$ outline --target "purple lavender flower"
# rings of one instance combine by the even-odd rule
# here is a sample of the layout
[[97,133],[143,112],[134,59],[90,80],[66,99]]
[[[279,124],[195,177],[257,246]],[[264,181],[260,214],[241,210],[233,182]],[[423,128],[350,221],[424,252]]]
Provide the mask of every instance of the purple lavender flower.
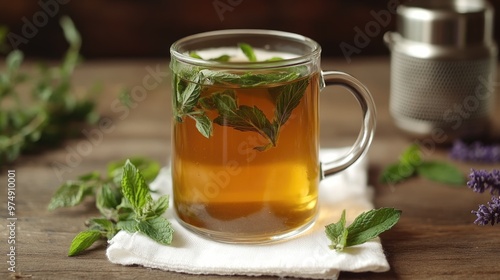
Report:
[[473,223],[480,225],[485,225],[489,224],[493,225],[499,223],[500,223],[500,197],[498,197],[492,196],[491,201],[486,204],[488,205],[483,205],[485,204],[480,205],[477,211],[472,211],[471,213],[476,215],[476,219]]
[[474,192],[482,193],[487,189],[490,187],[490,177],[491,179],[490,173],[485,170],[477,170],[471,169],[471,173],[469,175],[470,180],[467,182],[467,186],[472,189],[473,189]]
[[450,157],[455,160],[470,161],[490,163],[495,163],[500,162],[500,145],[496,144],[487,145],[479,141],[474,142],[471,144],[467,144],[460,140],[455,140],[450,151]]

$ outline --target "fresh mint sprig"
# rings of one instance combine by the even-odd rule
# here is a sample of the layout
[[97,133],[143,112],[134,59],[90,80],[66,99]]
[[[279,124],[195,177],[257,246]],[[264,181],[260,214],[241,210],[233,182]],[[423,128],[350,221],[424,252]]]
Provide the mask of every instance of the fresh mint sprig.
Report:
[[357,245],[362,244],[376,237],[380,234],[392,228],[399,220],[402,211],[391,208],[379,208],[364,212],[357,217],[355,219],[352,224],[346,227],[346,211],[343,209],[340,220],[336,223],[329,224],[325,228],[325,232],[327,236],[331,241],[330,249],[340,251],[344,250],[344,248]]
[[419,145],[413,144],[403,152],[399,159],[399,161],[386,167],[382,173],[380,180],[382,183],[395,184],[416,176],[421,176],[433,181],[451,185],[463,185],[465,182],[465,178],[461,171],[451,164],[447,162],[433,160],[433,161],[423,159]]
[[62,207],[69,207],[81,204],[86,198],[94,197],[96,208],[101,212],[101,217],[91,218],[86,222],[88,229],[79,233],[71,243],[68,255],[73,256],[83,251],[100,239],[111,239],[120,229],[131,233],[140,232],[161,244],[167,245],[172,242],[173,230],[169,221],[162,216],[169,206],[169,196],[161,196],[156,201],[152,198],[148,183],[156,177],[159,171],[159,163],[141,158],[132,158],[134,159],[109,163],[107,175],[103,178],[99,172],[91,172],[80,176],[77,180],[64,183],[56,192],[49,205],[50,210]]
[[148,236],[155,241],[161,244],[168,245],[172,242],[173,230],[169,221],[162,216],[168,207],[169,195],[162,196],[156,201],[153,200],[148,186],[142,174],[128,159],[123,168],[123,176],[121,182],[121,186],[124,197],[131,206],[133,214],[129,216],[127,220],[117,222],[117,229],[123,229],[131,233],[136,232],[140,232]]

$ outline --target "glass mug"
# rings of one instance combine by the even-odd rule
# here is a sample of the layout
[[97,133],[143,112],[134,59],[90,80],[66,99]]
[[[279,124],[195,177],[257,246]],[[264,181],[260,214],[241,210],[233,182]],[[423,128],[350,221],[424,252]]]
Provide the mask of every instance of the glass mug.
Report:
[[[326,175],[334,174],[350,166],[366,152],[373,137],[375,126],[375,106],[369,91],[357,80],[346,73],[335,71],[320,71],[320,46],[313,40],[296,34],[267,30],[221,30],[192,35],[179,40],[171,46],[172,96],[173,111],[171,165],[174,206],[178,221],[191,231],[221,242],[232,243],[267,243],[294,236],[313,226],[318,210],[318,188],[320,180]],[[328,85],[339,85],[347,88],[359,102],[363,116],[360,133],[349,153],[334,162],[319,163],[319,91]]]

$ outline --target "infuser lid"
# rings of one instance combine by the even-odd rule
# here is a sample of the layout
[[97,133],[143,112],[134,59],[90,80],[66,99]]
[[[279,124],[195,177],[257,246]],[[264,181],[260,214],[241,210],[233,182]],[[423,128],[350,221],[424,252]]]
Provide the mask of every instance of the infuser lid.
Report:
[[492,6],[486,0],[416,0],[399,6],[397,10],[398,17],[397,30],[400,36],[408,40],[424,43],[437,45],[461,47],[478,44],[487,45],[493,44],[493,23],[494,11]]

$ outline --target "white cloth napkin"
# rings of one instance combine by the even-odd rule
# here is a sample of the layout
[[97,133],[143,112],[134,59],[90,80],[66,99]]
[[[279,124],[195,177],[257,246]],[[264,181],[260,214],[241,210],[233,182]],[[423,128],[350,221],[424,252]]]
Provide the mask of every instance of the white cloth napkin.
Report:
[[[175,219],[172,207],[168,209],[166,215],[175,230],[173,242],[170,246],[163,246],[139,233],[130,234],[121,230],[109,243],[107,250],[107,257],[113,263],[124,265],[137,265],[171,271],[193,274],[246,275],[251,276],[270,275],[282,277],[295,277],[317,279],[337,279],[340,271],[359,272],[382,272],[390,270],[379,239],[377,238],[363,244],[346,248],[341,253],[329,249],[330,240],[326,236],[324,230],[326,225],[339,220],[342,210],[346,208],[346,216],[348,225],[360,213],[374,208],[371,202],[373,191],[367,184],[367,166],[366,159],[362,159],[341,173],[328,177],[321,182],[319,196],[320,207],[318,219],[313,227],[294,238],[278,243],[262,245],[240,245],[219,243],[199,236],[182,227]],[[169,193],[171,188],[170,176],[168,169],[163,169],[150,187],[157,188],[160,192]],[[346,149],[329,149],[321,151],[320,156],[323,160],[339,157]]]

